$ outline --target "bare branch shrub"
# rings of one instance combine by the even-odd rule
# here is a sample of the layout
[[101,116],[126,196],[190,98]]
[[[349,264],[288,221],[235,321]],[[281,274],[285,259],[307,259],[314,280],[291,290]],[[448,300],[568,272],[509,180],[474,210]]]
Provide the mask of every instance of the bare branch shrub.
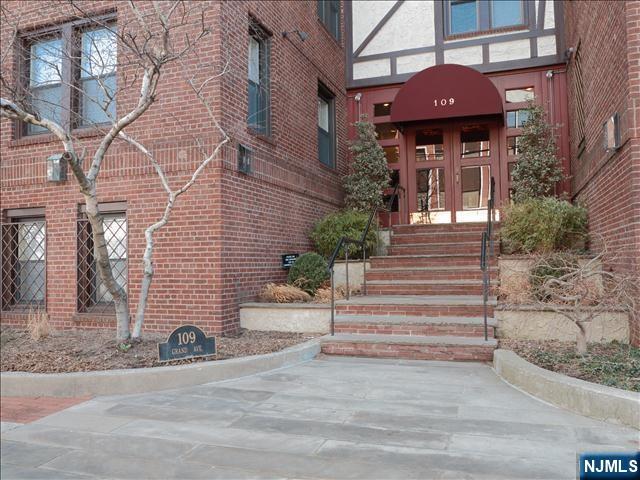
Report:
[[544,309],[549,309],[571,321],[577,327],[577,351],[584,354],[587,350],[587,340],[588,328],[595,318],[612,311],[624,311],[632,318],[635,314],[638,295],[637,279],[621,272],[613,271],[605,266],[614,264],[614,257],[607,249],[604,241],[602,251],[588,260],[580,262],[574,255],[563,253],[544,254],[537,256],[534,267],[531,272],[532,298],[534,305]]
[[27,330],[30,336],[33,340],[38,341],[48,336],[50,332],[50,327],[48,314],[43,310],[37,309],[39,310],[32,310],[28,313],[27,322]]

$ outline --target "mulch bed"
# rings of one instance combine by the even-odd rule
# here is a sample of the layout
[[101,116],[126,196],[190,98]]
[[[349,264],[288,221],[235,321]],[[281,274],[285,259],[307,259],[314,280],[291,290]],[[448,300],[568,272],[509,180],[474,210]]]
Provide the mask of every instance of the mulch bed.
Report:
[[0,331],[0,362],[2,371],[16,371],[36,373],[52,373],[75,372],[147,367],[188,364],[201,361],[218,360],[275,352],[306,341],[316,336],[311,334],[254,331],[242,330],[237,337],[216,337],[218,355],[209,357],[165,362],[158,362],[158,343],[166,341],[168,334],[152,333],[144,333],[142,342],[133,344],[130,349],[124,352],[117,348],[113,330],[60,330],[51,332],[49,336],[38,341],[33,340],[25,330],[9,327],[3,327]]
[[511,350],[526,360],[538,366],[546,369],[591,382],[633,391],[640,391],[640,348],[634,347],[616,342],[589,344],[588,351],[585,355],[581,355],[576,352],[575,343],[552,341],[543,342],[514,340],[500,340],[500,348]]

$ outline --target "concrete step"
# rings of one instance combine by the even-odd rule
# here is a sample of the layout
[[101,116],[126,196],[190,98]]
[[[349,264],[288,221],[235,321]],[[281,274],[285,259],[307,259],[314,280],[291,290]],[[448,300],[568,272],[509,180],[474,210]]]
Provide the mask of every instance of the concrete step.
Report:
[[[469,242],[476,242],[480,244],[482,236],[482,231],[433,231],[435,232],[403,233],[394,233],[391,238],[392,245],[413,244],[448,243]],[[494,242],[498,242],[498,236],[494,233]]]
[[342,355],[368,357],[426,360],[471,361],[492,361],[493,351],[497,346],[497,342],[494,338],[487,341],[482,338],[455,336],[428,336],[371,334],[367,335],[351,334],[337,334],[333,336],[326,336],[321,339],[321,351],[328,355]]
[[[340,315],[399,315],[433,317],[476,317],[483,316],[483,300],[481,295],[369,295],[353,297],[349,300],[341,300],[336,302],[336,312]],[[488,315],[493,317],[493,309],[496,304],[496,297],[490,297],[487,308]]]
[[481,243],[477,241],[475,242],[429,243],[423,244],[403,244],[397,245],[393,243],[388,249],[388,256],[406,255],[453,254],[462,254],[475,255],[479,257],[481,250]]
[[[393,280],[389,281],[385,280],[367,282],[367,294],[372,295],[481,295],[483,292],[483,285],[481,280],[475,280]],[[496,286],[492,284],[492,289]]]
[[[475,253],[471,254],[465,253],[457,254],[430,254],[408,255],[374,256],[370,258],[372,269],[385,268],[420,267],[441,267],[462,266],[480,268],[480,253]],[[495,259],[491,263],[496,264]]]
[[[367,282],[382,280],[388,281],[393,280],[449,280],[453,281],[460,280],[482,280],[483,276],[478,264],[472,266],[460,266],[420,267],[381,268],[369,269],[366,273]],[[492,282],[498,278],[498,272],[497,268],[493,268],[489,271]]]
[[[486,229],[486,222],[474,222],[472,223],[440,224],[403,224],[395,225],[391,228],[394,234],[408,234],[436,232],[481,232]],[[500,230],[498,222],[493,224],[494,231]]]
[[[393,315],[337,315],[335,319],[335,333],[370,334],[413,335],[430,336],[455,336],[484,337],[484,321],[482,317],[428,317]],[[493,338],[496,319],[489,317],[487,323],[489,337]]]

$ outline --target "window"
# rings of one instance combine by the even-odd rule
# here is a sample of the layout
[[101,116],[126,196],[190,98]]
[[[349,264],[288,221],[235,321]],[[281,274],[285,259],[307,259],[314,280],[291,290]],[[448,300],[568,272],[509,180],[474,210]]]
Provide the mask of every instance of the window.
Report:
[[585,118],[584,95],[584,88],[581,56],[582,58],[580,46],[578,46],[573,62],[575,90],[574,94],[575,102],[574,100],[575,107],[576,127],[577,141],[582,144],[585,137]]
[[45,302],[46,282],[46,230],[44,217],[16,217],[1,226],[2,248],[2,311],[28,310],[34,308],[42,308]]
[[318,0],[317,3],[318,16],[324,25],[336,40],[340,40],[340,0]]
[[474,32],[482,32],[514,26],[523,26],[527,24],[526,11],[522,0],[449,0],[445,11],[446,29],[448,35],[468,34]]
[[[94,253],[92,231],[89,221],[83,217],[78,222],[78,234],[77,267],[78,271],[77,286],[78,297],[77,302],[78,312],[107,313],[113,311],[113,298],[101,279],[97,267]],[[109,212],[103,213],[103,225],[107,249],[114,278],[118,285],[126,290],[128,274],[128,231],[126,214],[122,212]],[[100,209],[109,209],[101,205]]]
[[510,136],[508,137],[507,138],[507,154],[511,156],[515,156],[518,155],[519,151],[519,146],[520,136]]
[[465,158],[486,157],[490,156],[490,131],[488,127],[484,126],[472,126],[463,128],[460,135],[461,147],[461,157]]
[[505,91],[505,95],[506,103],[522,103],[532,101],[534,100],[534,91],[533,87],[525,87],[527,88],[510,89]]
[[416,170],[417,194],[417,202],[419,211],[424,212],[438,210],[445,210],[445,175],[444,168],[433,168],[431,169],[422,169]]
[[82,87],[82,103],[80,124],[85,125],[114,122],[116,113],[115,108],[117,47],[116,31],[102,28],[85,31],[82,35],[81,79]]
[[399,159],[399,147],[397,146],[389,146],[387,147],[383,147],[383,150],[388,164],[394,164],[398,163]]
[[[389,204],[391,200],[391,194],[384,194],[383,197],[383,205],[386,207],[390,207],[389,212],[399,212],[399,195],[395,195],[390,206]],[[399,170],[395,169],[389,169],[390,177],[390,183],[387,191],[392,191],[400,182],[400,174]]]
[[270,53],[269,36],[254,20],[250,21],[248,57],[248,113],[247,122],[249,127],[258,133],[265,135],[270,135],[270,80],[269,69]]
[[[86,126],[97,124],[110,123],[116,116],[116,98],[117,35],[115,29],[108,27],[74,26],[67,24],[60,26],[60,34],[46,38],[27,39],[27,50],[29,55],[27,84],[30,94],[32,110],[44,117],[49,118],[63,125]],[[27,125],[25,134],[45,133],[47,129],[37,126]],[[62,82],[64,78],[74,79],[72,84]]]
[[[62,97],[63,93],[62,78],[62,41],[59,37],[31,43],[29,50],[30,59],[29,66],[29,89],[31,96],[31,105],[34,111],[43,117],[52,119],[58,123],[62,123],[63,117]],[[44,127],[28,124],[27,133],[32,134],[41,133],[48,131]]]
[[335,104],[333,95],[324,85],[319,85],[318,90],[318,97],[317,101],[318,107],[318,157],[320,162],[329,167],[334,168],[335,164]]
[[444,152],[443,133],[442,129],[428,129],[416,132],[416,147],[415,158],[416,162],[440,160],[444,160]]
[[490,189],[490,166],[489,165],[478,166],[462,167],[462,172],[461,176],[462,184],[462,192],[463,210],[467,210],[487,208]]
[[378,140],[385,140],[398,139],[399,137],[398,131],[394,124],[390,123],[375,124],[375,129]]
[[384,103],[374,104],[374,117],[389,116],[390,114],[391,107],[392,103],[391,102],[388,102]]
[[522,128],[528,119],[529,115],[529,111],[526,109],[521,109],[513,111],[507,111],[507,128]]

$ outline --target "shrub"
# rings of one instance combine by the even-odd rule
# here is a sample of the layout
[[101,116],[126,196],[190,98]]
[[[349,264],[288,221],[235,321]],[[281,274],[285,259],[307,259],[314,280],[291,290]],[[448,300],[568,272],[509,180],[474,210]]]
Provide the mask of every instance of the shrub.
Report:
[[286,284],[279,284],[269,283],[263,289],[259,296],[262,301],[273,303],[302,303],[311,301],[311,296],[303,290],[295,286]]
[[527,110],[528,118],[523,126],[523,130],[518,142],[518,160],[512,173],[512,185],[514,192],[514,200],[517,204],[526,200],[526,199],[540,197],[552,194],[556,183],[565,178],[556,156],[557,148],[552,126],[547,123],[545,111],[541,106],[530,103]]
[[38,341],[48,336],[50,332],[50,327],[48,315],[45,311],[39,310],[33,310],[29,312],[27,319],[27,329],[31,338],[36,341]]
[[[535,298],[541,301],[550,301],[550,295],[547,289],[542,287],[549,278],[559,278],[565,275],[575,272],[579,267],[579,260],[575,255],[568,252],[555,252],[550,254],[541,256],[533,266],[530,272],[530,278],[531,292]],[[572,293],[567,291],[567,294]]]
[[297,259],[289,271],[288,278],[288,283],[301,289],[311,295],[315,294],[316,290],[329,278],[329,273],[327,269],[327,263],[323,257],[316,253],[310,252],[302,255]]
[[586,240],[587,224],[587,213],[585,208],[570,203],[553,197],[532,198],[520,203],[509,206],[505,209],[505,216],[501,229],[501,237],[505,250],[512,253],[521,252],[527,253],[536,252],[548,252],[556,250],[576,249]]
[[[346,210],[328,215],[319,221],[309,236],[314,243],[317,251],[326,258],[330,257],[339,241],[342,236],[354,239],[359,240],[367,225],[369,214],[352,210]],[[366,239],[366,249],[368,257],[373,251],[377,242],[377,222],[374,220]],[[359,245],[349,244],[349,258],[362,258],[362,251]],[[339,258],[344,258],[344,247],[339,253]]]
[[358,135],[358,139],[351,145],[350,149],[353,154],[353,160],[351,164],[352,173],[345,177],[343,185],[346,193],[345,202],[348,208],[361,211],[369,212],[372,208],[381,206],[383,201],[383,191],[390,184],[390,176],[384,151],[377,141],[374,125],[369,122],[362,120],[355,123]]

